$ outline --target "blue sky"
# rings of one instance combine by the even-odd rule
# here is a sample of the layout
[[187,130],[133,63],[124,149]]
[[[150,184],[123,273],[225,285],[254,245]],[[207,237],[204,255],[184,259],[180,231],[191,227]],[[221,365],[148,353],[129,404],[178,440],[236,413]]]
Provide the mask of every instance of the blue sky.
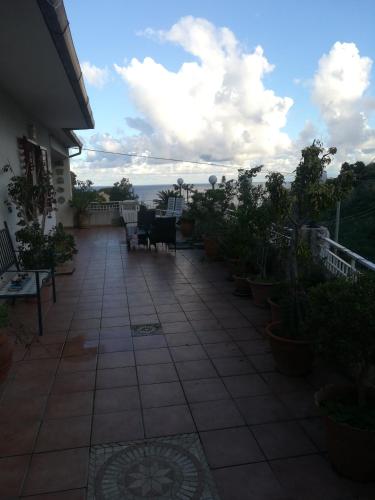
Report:
[[[78,133],[94,147],[104,143],[100,134],[106,134],[117,143],[117,149],[163,156],[167,153],[184,154],[183,158],[197,160],[203,152],[201,142],[190,139],[185,143],[178,134],[172,139],[155,109],[158,93],[150,88],[153,83],[158,86],[157,71],[139,71],[130,83],[128,70],[122,73],[114,69],[114,64],[127,69],[135,57],[141,64],[147,56],[170,72],[177,73],[184,62],[200,62],[200,58],[183,49],[180,37],[177,42],[168,35],[158,36],[158,29],[168,34],[173,26],[186,16],[192,16],[191,27],[198,18],[206,19],[217,31],[222,27],[228,28],[236,39],[242,54],[252,54],[257,46],[262,46],[264,59],[275,68],[264,73],[261,78],[264,89],[273,91],[277,97],[293,99],[293,104],[285,112],[285,126],[278,126],[278,131],[287,134],[290,143],[287,147],[283,138],[275,142],[275,150],[269,154],[247,146],[237,157],[232,150],[214,151],[213,145],[209,152],[212,158],[231,156],[239,166],[247,154],[250,162],[269,160],[271,165],[286,165],[285,152],[301,146],[298,139],[308,120],[315,126],[314,133],[322,139],[343,141],[342,154],[364,155],[372,149],[373,136],[368,134],[368,128],[373,126],[373,102],[368,103],[368,98],[374,96],[373,81],[374,70],[369,63],[363,77],[366,81],[342,82],[339,92],[343,91],[343,96],[337,107],[343,104],[348,119],[344,133],[327,111],[330,102],[324,102],[325,85],[329,85],[327,94],[333,90],[328,77],[321,84],[320,91],[313,81],[323,54],[329,54],[336,42],[356,44],[358,62],[353,71],[366,62],[364,58],[375,59],[375,39],[372,34],[375,15],[374,1],[353,0],[304,2],[292,0],[234,1],[230,2],[200,1],[139,1],[131,3],[120,0],[64,0],[79,60],[105,71],[105,83],[99,88],[86,77],[86,85],[96,123],[96,130]],[[118,176],[127,175],[137,184],[175,181],[175,171],[171,166],[160,165],[160,175],[153,164],[148,174],[147,165],[141,167],[93,155],[85,161],[78,160],[75,169],[99,182],[113,182]],[[158,132],[162,131],[163,139],[148,137],[138,141],[139,131],[128,126],[125,117],[141,117]],[[350,65],[355,54],[345,46],[343,51],[334,52],[324,71],[338,72],[336,61],[347,66],[346,73],[350,79]],[[350,122],[355,128],[359,114],[366,112],[366,137],[358,137],[358,144],[352,144],[350,152],[344,139],[350,134]],[[348,101],[344,95],[350,85],[363,89],[355,93],[356,103],[351,97],[350,112],[358,114],[348,118]],[[195,182],[206,179],[206,170],[197,168],[187,172]],[[143,89],[142,76],[150,75],[149,87]],[[152,36],[140,35],[149,27],[155,31]],[[235,92],[236,83],[233,71],[229,79]],[[185,116],[176,113],[176,128]],[[280,157],[281,141],[286,149]],[[295,159],[294,154],[288,154],[291,161]],[[129,144],[131,135],[135,139]]]

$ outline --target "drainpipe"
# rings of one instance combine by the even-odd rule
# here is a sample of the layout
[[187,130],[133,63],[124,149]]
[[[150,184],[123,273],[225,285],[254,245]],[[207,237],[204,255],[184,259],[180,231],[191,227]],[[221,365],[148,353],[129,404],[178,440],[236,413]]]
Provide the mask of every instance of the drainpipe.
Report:
[[68,156],[68,158],[72,158],[81,154],[82,152],[82,145],[78,145],[80,146],[77,146],[79,150],[77,150],[79,151]]

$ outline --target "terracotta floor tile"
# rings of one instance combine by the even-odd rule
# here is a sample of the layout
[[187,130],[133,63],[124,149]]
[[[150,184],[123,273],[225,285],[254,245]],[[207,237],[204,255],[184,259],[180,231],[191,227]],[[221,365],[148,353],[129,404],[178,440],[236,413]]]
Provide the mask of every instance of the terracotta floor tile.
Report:
[[93,416],[92,444],[98,444],[125,441],[132,441],[144,438],[141,410],[128,410],[114,413],[97,414]]
[[86,489],[82,488],[83,489],[77,489],[52,493],[22,497],[28,500],[86,500]]
[[125,351],[121,352],[100,353],[98,361],[98,369],[118,368],[119,367],[134,366],[135,364],[134,353],[131,351]]
[[165,336],[168,346],[173,347],[180,346],[195,345],[201,343],[195,333],[189,332],[190,333],[174,334],[169,334],[165,335]]
[[3,399],[11,399],[16,397],[21,398],[24,396],[28,397],[32,396],[47,395],[51,388],[53,381],[53,377],[47,377],[43,374],[37,375],[31,378],[28,376],[23,376],[21,377],[16,374],[14,379],[9,382],[6,387],[4,392]]
[[82,329],[80,330],[95,328],[99,328],[100,326],[100,319],[98,318],[93,318],[91,319],[73,319],[71,323],[71,329]]
[[27,396],[23,395],[19,398],[16,397],[3,400],[0,403],[0,424],[6,424],[11,421],[16,420],[38,420],[42,417],[48,396]]
[[89,448],[79,448],[77,449],[60,451],[37,454],[33,455],[29,471],[23,491],[23,494],[35,494],[51,492],[70,489],[76,489],[85,487],[87,483]]
[[372,496],[351,495],[346,482],[336,474],[329,465],[326,459],[318,455],[311,455],[300,457],[272,461],[270,465],[275,475],[291,498],[303,498],[304,500],[329,499],[353,499],[357,498],[366,500],[371,498],[375,498],[375,485],[373,482],[372,492]]
[[144,421],[146,437],[151,437],[164,436],[185,433],[195,432],[195,426],[189,410],[186,405],[181,405],[179,406],[173,406],[145,409],[144,412]]
[[127,351],[133,351],[133,341],[131,337],[127,337],[122,339],[111,339],[103,338],[100,340],[99,349],[100,353],[116,352]]
[[172,361],[168,348],[158,348],[156,349],[147,349],[135,351],[135,357],[137,365],[142,365],[164,363],[168,363]]
[[227,333],[223,330],[214,330],[210,331],[197,331],[196,334],[202,344],[212,344],[216,343],[229,342],[231,339]]
[[64,418],[53,420],[45,420],[42,424],[36,444],[36,452],[41,452],[72,448],[84,447],[90,445],[91,424],[91,415],[89,416],[84,416],[68,418]]
[[277,422],[252,426],[250,427],[257,441],[268,459],[274,459],[314,453],[318,450],[315,447],[298,424],[294,422]]
[[210,360],[195,360],[191,361],[177,362],[175,365],[181,379],[182,380],[190,380],[208,378],[217,377],[217,374]]
[[67,342],[64,347],[63,356],[64,358],[72,356],[83,356],[88,355],[95,356],[98,351],[98,339],[89,340],[84,337],[77,337]]
[[96,369],[97,361],[97,353],[93,351],[84,355],[66,357],[62,358],[58,370],[58,374],[65,373],[70,373],[84,371],[91,371]]
[[95,381],[96,371],[80,371],[82,372],[68,373],[63,373],[57,374],[55,381],[52,387],[52,393],[57,394],[61,394],[75,392],[83,392],[90,391],[94,390],[95,386]]
[[193,329],[190,323],[186,321],[186,322],[165,323],[163,324],[162,325],[163,332],[166,334],[193,332]]
[[214,401],[208,401],[189,404],[197,427],[199,431],[215,429],[220,429],[244,425],[245,423],[241,415],[233,402],[229,400],[218,400]]
[[272,371],[276,370],[275,369],[275,363],[272,355],[271,353],[269,354],[264,354],[249,356],[249,359],[257,371],[262,373]]
[[2,425],[0,425],[0,456],[2,457],[16,455],[28,454],[32,452],[35,439],[39,429],[40,421],[36,420],[25,420],[13,419],[6,422]]
[[116,327],[125,326],[130,324],[130,320],[128,315],[124,315],[122,316],[105,317],[101,319],[101,326],[102,328],[111,327]]
[[268,464],[263,462],[219,469],[215,470],[213,473],[221,500],[243,500],[247,499],[266,500],[293,500],[286,495]]
[[5,499],[15,499],[19,497],[19,495],[23,480],[25,476],[30,458],[30,456],[26,455],[22,456],[4,458],[0,459],[0,487],[1,497]]
[[272,395],[264,395],[262,396],[257,396],[246,398],[241,398],[236,400],[236,403],[248,425],[261,423],[273,422],[290,418],[290,416],[286,408],[279,399]]
[[136,371],[135,367],[119,367],[121,368],[106,369],[97,371],[96,388],[99,389],[113,388],[115,387],[130,386],[137,385],[137,378]]
[[130,326],[124,326],[120,327],[114,327],[102,328],[100,331],[100,337],[101,339],[106,338],[120,338],[120,339],[131,336],[131,330]]
[[101,413],[108,413],[140,408],[140,403],[138,387],[133,386],[129,387],[122,387],[107,389],[101,389],[96,391],[95,400],[95,406],[94,411],[96,414]]
[[210,466],[214,468],[244,464],[254,462],[264,461],[265,458],[252,434],[247,427],[228,428],[227,429],[201,432],[200,436],[204,446],[208,460]]
[[227,389],[233,398],[237,398],[267,394],[271,392],[270,388],[258,374],[250,374],[248,375],[238,375],[226,377],[222,379]]
[[178,376],[175,368],[172,363],[165,363],[167,364],[145,365],[137,366],[138,379],[140,384],[155,384],[165,382],[170,382],[178,380]]
[[133,337],[134,350],[149,349],[160,348],[167,347],[167,343],[164,335],[151,335],[149,336],[145,336]]
[[183,386],[184,390],[187,400],[191,403],[214,400],[225,399],[230,399],[230,396],[223,383],[221,379],[217,378],[208,378],[210,379],[187,380],[183,381]]
[[212,361],[219,374],[224,377],[234,375],[241,375],[245,374],[254,373],[254,368],[246,357],[227,357],[223,358],[216,358],[212,359]]
[[177,405],[185,404],[186,402],[184,394],[180,382],[168,382],[166,383],[154,383],[150,385],[141,385],[140,387],[141,403],[143,408],[147,408]]
[[63,394],[52,394],[49,398],[47,406],[45,418],[47,419],[64,418],[76,416],[91,415],[92,411],[93,395],[93,390],[88,392],[75,392]]
[[183,346],[171,347],[170,350],[172,357],[175,362],[184,361],[207,359],[207,355],[205,351],[201,345],[189,345],[187,346]]

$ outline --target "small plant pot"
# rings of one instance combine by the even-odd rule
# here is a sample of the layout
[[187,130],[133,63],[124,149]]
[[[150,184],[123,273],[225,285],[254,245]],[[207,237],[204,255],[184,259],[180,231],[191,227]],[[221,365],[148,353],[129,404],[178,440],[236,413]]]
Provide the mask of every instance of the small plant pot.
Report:
[[281,306],[270,298],[269,297],[267,301],[270,307],[271,315],[271,322],[273,323],[282,321],[282,317]]
[[243,297],[247,297],[251,296],[251,290],[249,282],[247,278],[236,275],[234,275],[235,289],[233,293],[234,295]]
[[5,380],[10,369],[12,364],[13,351],[14,349],[10,341],[9,337],[5,334],[0,334],[0,383]]
[[297,340],[284,337],[275,334],[276,330],[281,327],[282,323],[280,322],[275,322],[267,325],[265,331],[270,343],[272,353],[277,369],[283,374],[290,376],[301,376],[305,375],[311,371],[313,362],[313,357],[312,342],[307,340]]
[[180,227],[181,235],[187,238],[192,236],[194,227],[194,221],[188,220],[181,220]]
[[[328,454],[331,462],[336,471],[340,474],[355,481],[373,481],[375,477],[375,431],[356,428],[345,423],[338,422],[328,415],[323,416],[325,425]],[[315,395],[315,403],[320,410],[322,402],[333,399],[341,395],[355,394],[355,389],[353,386],[328,385],[318,391]],[[375,392],[372,388],[370,398],[375,402]]]
[[260,307],[265,307],[267,304],[267,300],[272,296],[275,287],[278,283],[268,283],[255,281],[248,279],[251,288],[254,304]]
[[77,216],[76,220],[77,226],[80,229],[84,229],[89,228],[90,224],[90,215],[87,213],[78,213]]
[[215,239],[206,237],[205,236],[203,240],[204,244],[204,248],[206,256],[211,259],[217,259],[219,255],[219,242]]

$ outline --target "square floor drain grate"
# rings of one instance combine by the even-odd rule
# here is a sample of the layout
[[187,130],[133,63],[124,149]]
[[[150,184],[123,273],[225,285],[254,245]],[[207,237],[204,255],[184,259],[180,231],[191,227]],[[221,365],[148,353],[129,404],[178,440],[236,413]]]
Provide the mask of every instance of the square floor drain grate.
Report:
[[132,335],[133,336],[144,336],[157,335],[162,333],[161,326],[159,323],[154,323],[152,324],[146,324],[132,325],[131,329]]
[[93,446],[90,451],[90,463],[88,493],[88,500],[98,499],[105,500],[135,499],[182,500],[219,500],[207,462],[197,434],[184,434],[178,436],[158,438],[126,443],[116,443]]

